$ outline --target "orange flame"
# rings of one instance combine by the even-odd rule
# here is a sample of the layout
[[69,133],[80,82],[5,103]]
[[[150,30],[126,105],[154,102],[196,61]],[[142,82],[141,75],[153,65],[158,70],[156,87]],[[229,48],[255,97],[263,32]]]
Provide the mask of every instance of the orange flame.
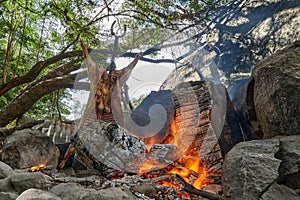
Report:
[[38,164],[40,165],[30,167],[30,171],[33,172],[39,171],[43,170],[46,166],[43,162],[42,164]]
[[[207,186],[208,182],[207,178],[206,169],[201,165],[201,161],[198,156],[194,156],[189,152],[184,152],[184,158],[179,161],[181,166],[177,166],[173,168],[166,173],[171,174],[176,174],[180,176],[188,183],[199,189]],[[175,122],[171,124],[171,129],[172,133],[168,137],[163,143],[166,144],[172,144],[176,146],[180,149],[180,142],[182,142],[182,136],[183,132],[178,133],[178,127]],[[140,176],[156,168],[164,168],[168,166],[154,161],[147,160],[140,168]],[[175,187],[174,184],[165,181],[160,184],[167,186]],[[156,142],[151,140],[151,144],[155,144]],[[151,150],[147,148],[147,154]],[[143,141],[147,144],[147,141]]]

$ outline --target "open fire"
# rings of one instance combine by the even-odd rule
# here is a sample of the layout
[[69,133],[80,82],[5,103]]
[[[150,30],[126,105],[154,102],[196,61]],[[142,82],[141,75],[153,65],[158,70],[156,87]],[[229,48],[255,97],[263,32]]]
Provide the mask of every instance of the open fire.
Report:
[[29,171],[32,172],[42,171],[42,170],[46,168],[46,165],[43,163],[35,166],[30,167]]
[[[153,160],[153,158],[148,157],[146,161],[142,165],[140,168],[139,175],[143,177],[150,178],[157,177],[166,174],[174,174],[178,175],[184,179],[184,181],[190,184],[196,188],[200,189],[206,186],[211,182],[207,178],[207,171],[201,163],[199,156],[195,155],[195,149],[182,149],[182,145],[179,145],[182,138],[183,132],[179,133],[175,122],[172,125],[172,132],[161,144],[167,144],[174,145],[177,149],[177,151],[173,150],[172,153],[175,154],[176,159],[172,160],[168,160],[166,157],[164,161]],[[145,144],[148,146],[147,153],[151,152],[154,144],[159,143],[159,141],[155,141],[153,140],[144,140]],[[159,183],[165,186],[174,187],[178,189],[179,185],[167,181],[163,181]],[[167,163],[161,163],[165,161]]]

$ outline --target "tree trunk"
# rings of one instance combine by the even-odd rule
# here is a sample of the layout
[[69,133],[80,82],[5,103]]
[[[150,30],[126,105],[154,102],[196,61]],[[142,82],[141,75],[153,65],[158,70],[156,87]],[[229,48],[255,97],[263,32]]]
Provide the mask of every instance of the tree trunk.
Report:
[[74,82],[76,77],[76,73],[71,75],[63,76],[54,78],[49,80],[46,80],[32,86],[27,87],[27,88],[6,107],[2,110],[0,112],[0,127],[1,127],[5,126],[11,122],[19,116],[29,110],[34,104],[38,100],[45,95],[50,93],[58,89],[65,88],[73,88]]

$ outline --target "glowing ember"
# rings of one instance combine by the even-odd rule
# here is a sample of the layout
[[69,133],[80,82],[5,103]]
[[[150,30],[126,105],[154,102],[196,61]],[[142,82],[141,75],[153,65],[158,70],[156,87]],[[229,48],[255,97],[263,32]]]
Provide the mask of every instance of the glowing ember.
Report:
[[150,160],[146,160],[140,167],[139,174],[142,175],[143,175],[143,174],[158,168],[164,168],[168,166],[157,162],[155,162]]
[[30,171],[33,172],[40,171],[44,169],[46,167],[44,163],[40,164],[39,165],[30,167]]
[[[199,189],[207,186],[208,182],[207,178],[206,169],[201,165],[201,161],[198,156],[195,156],[194,153],[185,150],[184,154],[180,155],[180,159],[177,160],[178,164],[170,167],[170,165],[162,164],[148,159],[140,168],[140,176],[147,176],[147,172],[160,168],[160,169],[164,168],[168,170],[166,173],[169,174],[176,174],[180,176],[188,183]],[[182,137],[183,132],[179,133],[177,131],[177,127],[174,122],[171,126],[172,133],[163,141],[163,144],[171,144],[177,146],[181,151],[179,143],[182,142],[183,135]],[[161,185],[177,188],[178,189],[178,185],[166,181],[162,182],[161,181]],[[159,143],[152,140],[151,139],[151,144]],[[150,140],[145,140],[146,146]],[[151,152],[147,147],[147,153]]]

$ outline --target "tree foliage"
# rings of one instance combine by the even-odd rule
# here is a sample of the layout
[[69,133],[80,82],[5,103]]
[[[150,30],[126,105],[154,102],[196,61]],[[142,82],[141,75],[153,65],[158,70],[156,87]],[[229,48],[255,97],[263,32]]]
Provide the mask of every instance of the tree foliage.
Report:
[[[79,68],[81,60],[77,60],[77,63],[72,63],[68,70],[59,68],[70,61],[67,56],[57,56],[69,50],[76,49],[78,45],[75,43],[81,38],[87,41],[90,47],[100,47],[101,43],[98,42],[96,37],[101,27],[93,23],[92,15],[96,15],[97,3],[81,0],[50,1],[24,0],[6,0],[1,3],[0,8],[1,15],[0,22],[0,62],[2,66],[0,70],[1,77],[0,78],[1,85],[0,100],[0,107],[1,109],[23,94],[26,89],[38,84],[44,79],[51,78],[55,78],[58,74],[47,77],[53,70],[60,69],[62,74],[66,74]],[[30,109],[28,114],[36,118],[50,117],[59,118],[64,114],[69,113],[67,104],[62,101],[71,95],[64,89],[52,93],[48,93],[42,98]],[[89,10],[93,10],[92,14]],[[80,56],[79,52],[76,56]]]
[[[192,0],[164,1],[152,0],[148,1],[130,0],[122,2],[113,0],[108,1],[84,0],[73,0],[51,1],[45,0],[41,1],[35,0],[3,0],[0,6],[0,65],[0,103],[1,113],[0,126],[5,126],[24,113],[36,118],[43,118],[47,117],[60,118],[70,112],[66,101],[70,96],[69,90],[64,88],[72,88],[74,82],[80,73],[83,79],[86,75],[82,72],[78,72],[83,60],[78,42],[81,38],[90,48],[105,49],[112,49],[113,40],[107,24],[115,20],[119,22],[119,27],[126,26],[128,31],[117,51],[124,52],[123,56],[135,57],[132,53],[126,51],[137,48],[146,50],[144,55],[155,54],[161,47],[156,45],[163,41],[166,36],[166,28],[172,30],[182,28],[189,21],[195,20],[196,14],[205,11],[214,1],[201,2]],[[108,60],[104,58],[112,54],[108,51],[104,51],[98,62],[105,64]],[[82,89],[88,89],[84,82],[75,85]],[[155,62],[175,62],[167,59],[162,59]],[[149,58],[144,58],[145,61],[154,61]],[[154,44],[158,48],[151,48]]]
[[[223,26],[226,30],[218,35],[224,37],[230,33],[227,29],[234,28],[220,23],[231,18],[228,14],[230,10],[230,5],[237,10],[244,1],[222,0],[208,0],[204,1],[194,0],[126,0],[122,1],[114,0],[104,0],[100,1],[94,0],[2,0],[0,5],[0,127],[5,126],[21,115],[25,113],[35,118],[60,118],[68,115],[70,110],[68,100],[70,96],[70,90],[65,88],[74,88],[74,82],[78,89],[88,90],[88,84],[81,80],[87,77],[85,71],[78,71],[82,65],[83,59],[78,40],[82,39],[97,57],[96,61],[107,66],[112,53],[114,38],[110,30],[110,24],[116,20],[121,33],[126,26],[126,35],[121,40],[117,50],[117,56],[134,57],[137,49],[145,51],[142,60],[155,63],[164,62],[176,62],[186,57],[190,52],[171,59],[152,57],[162,49],[175,45],[201,43],[201,37],[214,27]],[[186,34],[186,38],[176,42],[173,37],[180,33]],[[220,49],[225,47],[221,41],[216,45]],[[221,9],[226,7],[227,11]]]

